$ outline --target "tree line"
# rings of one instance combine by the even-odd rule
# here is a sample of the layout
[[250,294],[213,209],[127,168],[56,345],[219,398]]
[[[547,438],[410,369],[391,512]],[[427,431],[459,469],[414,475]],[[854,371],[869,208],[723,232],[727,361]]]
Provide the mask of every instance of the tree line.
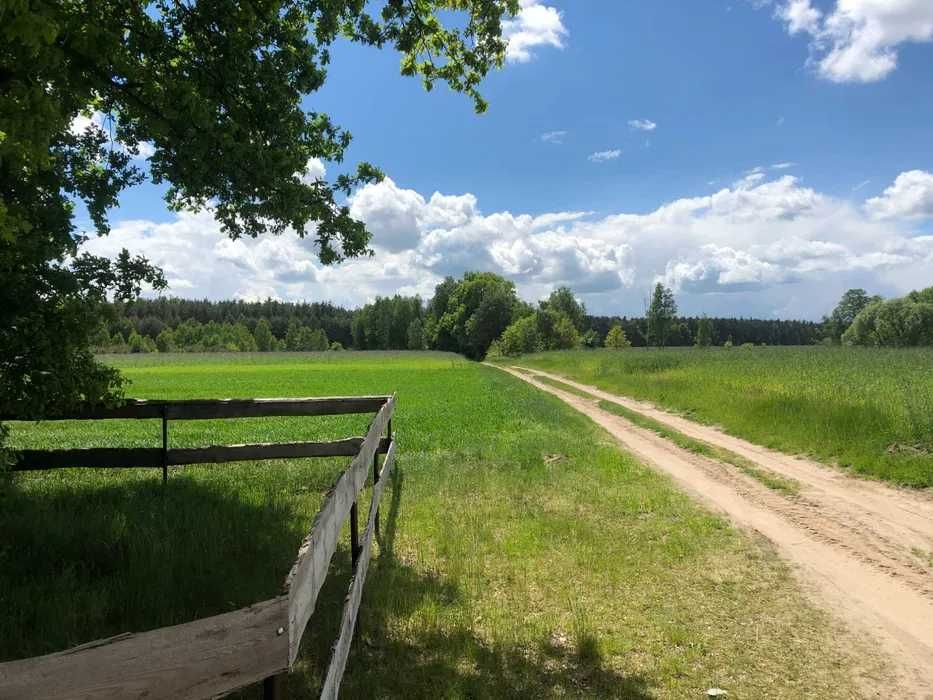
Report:
[[347,349],[370,350],[447,350],[480,360],[490,351],[511,355],[537,351],[583,347],[671,346],[740,344],[803,345],[822,341],[826,324],[805,321],[739,318],[678,317],[673,292],[662,285],[656,285],[645,318],[590,315],[568,287],[561,287],[535,305],[519,299],[513,282],[492,273],[470,272],[458,279],[448,277],[440,283],[428,301],[416,296],[381,297],[357,309],[347,309],[327,302],[297,303],[269,300],[259,302],[192,300],[174,298],[142,299],[108,304],[105,319],[91,338],[95,350],[107,352],[316,351]]

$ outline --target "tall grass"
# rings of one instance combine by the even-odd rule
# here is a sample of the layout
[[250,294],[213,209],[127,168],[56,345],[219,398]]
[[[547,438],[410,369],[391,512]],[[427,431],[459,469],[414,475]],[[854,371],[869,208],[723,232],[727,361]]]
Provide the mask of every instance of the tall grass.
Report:
[[837,463],[857,473],[916,487],[933,487],[933,349],[890,349],[794,347],[692,349],[551,352],[523,357],[516,363],[563,374],[610,391],[651,401],[709,423],[718,424],[730,432],[767,446]]

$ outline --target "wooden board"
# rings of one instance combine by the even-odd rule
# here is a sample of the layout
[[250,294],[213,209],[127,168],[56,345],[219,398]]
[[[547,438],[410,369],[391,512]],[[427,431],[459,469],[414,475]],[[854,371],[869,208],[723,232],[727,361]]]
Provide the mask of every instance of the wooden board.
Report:
[[379,479],[374,487],[367,525],[361,543],[361,550],[344,605],[339,636],[334,648],[332,658],[327,671],[321,697],[336,700],[345,668],[354,633],[364,585],[372,550],[372,542],[375,530],[375,523],[384,486],[390,476],[395,457],[395,442],[390,445]]
[[18,458],[12,467],[12,471],[26,471],[71,468],[140,468],[162,467],[163,452],[161,448],[77,448],[75,449],[45,450],[25,450],[17,451]]
[[201,699],[227,693],[288,669],[288,598],[284,595],[246,608],[180,625],[98,641],[60,653],[0,664],[0,699],[7,700],[33,698],[56,700],[144,698],[148,700],[169,699]]
[[[195,464],[298,458],[351,456],[358,454],[364,438],[354,437],[342,440],[326,442],[271,443],[214,446],[191,448],[170,448],[166,453],[168,467]],[[12,467],[12,471],[27,471],[72,468],[150,468],[162,466],[162,448],[77,448],[58,450],[23,450],[18,453],[18,459]],[[383,455],[388,448],[388,440],[383,438],[377,450]]]
[[304,540],[295,563],[286,580],[286,587],[289,598],[289,659],[293,663],[297,655],[302,635],[313,612],[317,597],[327,575],[331,559],[335,551],[341,528],[358,494],[365,484],[371,468],[374,455],[381,442],[381,436],[392,416],[396,399],[393,395],[381,408],[371,423],[358,455],[353,459],[325,500],[313,523],[309,534]]
[[[354,396],[348,397],[279,398],[257,399],[202,399],[180,400],[130,400],[121,406],[113,408],[97,408],[66,415],[51,417],[45,420],[141,419],[153,419],[165,416],[170,419],[200,419],[295,416],[334,415],[377,412],[389,397],[384,396]],[[16,416],[0,416],[0,421],[14,421],[19,420]]]

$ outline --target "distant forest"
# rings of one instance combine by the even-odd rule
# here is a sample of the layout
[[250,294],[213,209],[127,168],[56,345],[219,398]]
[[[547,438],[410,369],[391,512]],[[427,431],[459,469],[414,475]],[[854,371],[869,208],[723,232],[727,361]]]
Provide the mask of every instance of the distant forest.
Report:
[[[101,352],[244,351],[287,351],[437,349],[461,352],[472,357],[481,357],[514,319],[542,313],[515,297],[510,284],[487,273],[469,273],[463,280],[445,279],[431,300],[399,296],[381,298],[358,309],[346,309],[326,302],[298,303],[269,300],[259,302],[194,300],[162,298],[109,305],[108,320],[95,336],[95,348]],[[708,322],[713,345],[731,344],[806,345],[821,342],[825,334],[824,324],[806,321],[734,318],[676,317],[667,332],[667,346],[695,345],[702,324]],[[588,315],[580,304],[579,335],[574,344],[601,348],[612,326],[620,326],[633,347],[649,345],[646,318]],[[465,302],[477,306],[470,319],[459,318]]]

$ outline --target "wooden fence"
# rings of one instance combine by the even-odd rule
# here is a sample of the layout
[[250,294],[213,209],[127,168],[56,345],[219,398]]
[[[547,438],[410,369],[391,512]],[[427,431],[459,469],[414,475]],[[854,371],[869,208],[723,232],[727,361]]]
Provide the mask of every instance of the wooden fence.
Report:
[[[266,697],[277,695],[281,675],[291,669],[330,566],[344,521],[350,519],[352,574],[340,628],[323,686],[322,698],[337,698],[355,627],[374,537],[379,535],[379,501],[395,460],[395,443],[391,425],[395,396],[329,398],[165,401],[132,401],[118,408],[90,411],[57,418],[61,420],[162,419],[162,448],[99,448],[21,451],[14,471],[79,467],[124,468],[160,468],[166,480],[169,466],[205,463],[309,457],[352,456],[351,461],[328,494],[300,548],[281,595],[235,611],[179,625],[94,641],[62,652],[0,664],[0,699],[25,698],[72,699],[102,698],[193,699],[213,697],[262,681]],[[375,412],[365,436],[329,442],[229,445],[194,448],[168,448],[168,421],[249,417],[334,415]],[[366,526],[360,540],[357,501],[373,467],[372,499]],[[380,468],[379,455],[385,456]]]

